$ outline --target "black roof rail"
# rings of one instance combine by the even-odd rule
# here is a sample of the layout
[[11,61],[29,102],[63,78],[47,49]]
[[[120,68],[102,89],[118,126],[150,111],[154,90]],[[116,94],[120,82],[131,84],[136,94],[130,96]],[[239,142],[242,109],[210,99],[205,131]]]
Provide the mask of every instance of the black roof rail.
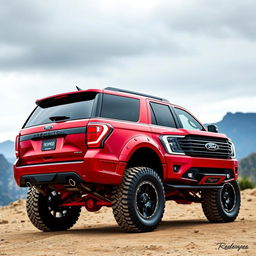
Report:
[[132,94],[146,97],[150,98],[155,99],[166,102],[170,102],[169,101],[163,98],[158,97],[150,95],[137,92],[126,90],[118,88],[111,87],[107,87],[103,89],[106,90],[120,92]]

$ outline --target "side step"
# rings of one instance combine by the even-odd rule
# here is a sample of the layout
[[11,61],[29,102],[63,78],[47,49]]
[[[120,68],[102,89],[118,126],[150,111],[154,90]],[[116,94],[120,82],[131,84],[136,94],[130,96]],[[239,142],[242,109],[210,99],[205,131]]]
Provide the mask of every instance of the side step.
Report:
[[224,186],[222,185],[181,185],[169,184],[165,184],[163,185],[169,188],[180,189],[220,189]]

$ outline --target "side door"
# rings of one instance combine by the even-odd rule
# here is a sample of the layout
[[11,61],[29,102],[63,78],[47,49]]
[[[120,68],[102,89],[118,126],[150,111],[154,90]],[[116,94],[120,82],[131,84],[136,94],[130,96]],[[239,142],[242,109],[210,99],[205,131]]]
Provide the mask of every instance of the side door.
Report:
[[160,134],[163,132],[180,132],[176,129],[180,126],[179,125],[177,117],[174,113],[171,106],[167,103],[154,101],[150,100],[149,102],[148,100],[148,110],[149,108],[148,118],[151,129],[153,133]]
[[178,129],[180,125],[176,115],[173,111],[172,106],[167,103],[161,102],[150,101],[148,103],[148,110],[149,108],[148,118],[151,130],[151,134],[154,141],[158,141],[159,149],[165,157],[166,162],[167,166],[167,172],[165,175],[166,180],[170,180],[176,175],[174,170],[176,165],[182,165],[184,161],[180,154],[172,154],[168,153],[161,140],[160,141],[160,136],[165,135],[184,136],[184,132]]

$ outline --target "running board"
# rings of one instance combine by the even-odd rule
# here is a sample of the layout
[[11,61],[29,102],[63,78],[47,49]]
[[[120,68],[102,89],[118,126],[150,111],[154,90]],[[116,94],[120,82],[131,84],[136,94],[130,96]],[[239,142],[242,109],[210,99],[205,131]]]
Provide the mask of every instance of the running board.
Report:
[[177,189],[219,189],[223,188],[223,185],[217,185],[219,186],[213,185],[181,185],[167,184],[163,184],[167,187]]

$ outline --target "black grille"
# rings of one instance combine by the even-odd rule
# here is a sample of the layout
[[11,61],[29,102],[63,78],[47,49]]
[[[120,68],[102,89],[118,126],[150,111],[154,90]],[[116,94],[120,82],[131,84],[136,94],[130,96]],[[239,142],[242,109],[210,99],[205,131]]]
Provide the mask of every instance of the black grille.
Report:
[[[186,155],[200,157],[219,158],[226,159],[231,158],[232,154],[232,151],[231,144],[228,139],[222,138],[211,137],[203,136],[191,135],[189,135],[183,138],[178,138],[179,143],[181,148],[184,152]],[[210,142],[216,144],[220,147],[215,151],[211,151],[207,149],[205,145]]]

